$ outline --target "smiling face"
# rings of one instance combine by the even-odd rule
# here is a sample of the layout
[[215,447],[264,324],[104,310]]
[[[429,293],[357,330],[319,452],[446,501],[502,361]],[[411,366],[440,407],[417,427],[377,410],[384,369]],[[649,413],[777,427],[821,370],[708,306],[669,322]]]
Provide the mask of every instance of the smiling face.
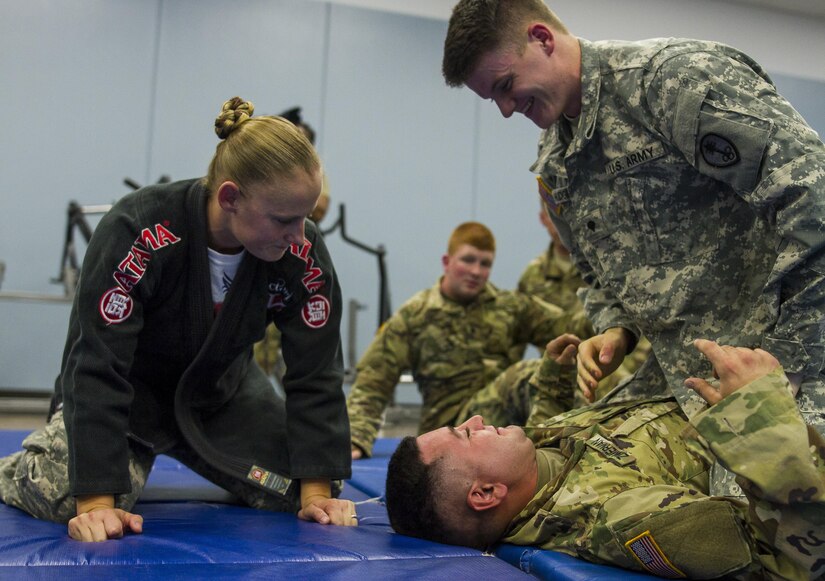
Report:
[[233,182],[222,182],[215,196],[216,210],[214,224],[210,223],[212,246],[217,250],[238,249],[243,248],[261,260],[272,262],[281,259],[291,244],[301,245],[304,240],[304,220],[312,211],[319,196],[321,185],[321,171],[309,174],[299,169],[291,174],[271,183],[258,183],[250,185],[242,190]]
[[554,33],[544,26],[537,24],[530,27],[529,39],[521,51],[515,46],[503,46],[484,53],[465,84],[482,98],[494,101],[506,119],[516,113],[522,113],[542,129],[548,128],[564,114],[575,118],[581,110],[581,96],[578,56],[570,37]]
[[481,293],[489,278],[495,255],[492,251],[481,250],[469,244],[461,244],[454,252],[443,256],[444,275],[441,282],[441,290],[444,295],[453,300],[463,303],[472,301]]
[[520,427],[514,426],[501,428],[485,425],[481,416],[474,416],[456,428],[446,427],[423,434],[417,438],[422,461],[428,464],[440,458],[446,467],[452,467],[458,470],[467,471],[469,478],[501,482],[508,485],[523,482],[535,467],[535,449],[533,444]]

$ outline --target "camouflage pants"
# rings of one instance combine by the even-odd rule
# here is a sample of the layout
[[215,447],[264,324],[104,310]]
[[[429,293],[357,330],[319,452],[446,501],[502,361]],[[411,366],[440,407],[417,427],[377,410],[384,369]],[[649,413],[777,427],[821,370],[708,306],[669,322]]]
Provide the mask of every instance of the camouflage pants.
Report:
[[[0,459],[0,500],[9,505],[20,509],[39,519],[57,522],[67,522],[76,515],[75,499],[69,492],[67,432],[64,425],[62,411],[57,411],[44,428],[35,431],[23,440],[23,450]],[[246,505],[259,509],[284,512],[296,512],[299,507],[299,493],[297,486],[291,487],[288,498],[278,497],[217,470],[198,457],[188,446],[179,445],[166,453],[203,477],[231,493]],[[129,446],[129,470],[132,492],[115,495],[115,506],[130,512],[142,492],[154,462],[155,454],[140,445]]]
[[[69,493],[68,462],[68,446],[62,411],[58,411],[44,428],[34,431],[24,439],[22,450],[0,460],[0,497],[6,504],[20,509],[39,519],[65,523],[75,516],[75,500]],[[116,496],[115,504],[118,509],[130,510],[140,495],[155,458],[148,453],[130,448],[129,469],[133,492]]]
[[274,377],[280,385],[282,382],[286,369],[281,349],[281,334],[278,328],[271,324],[267,328],[266,335],[264,339],[254,345],[254,359],[263,370],[268,377]]
[[[528,359],[513,364],[477,393],[465,404],[455,421],[456,425],[462,423],[474,415],[481,415],[488,424],[497,426],[516,425],[525,425],[536,404],[535,397],[536,391],[530,381],[541,363],[541,359]],[[558,391],[552,415],[571,409],[573,405],[573,386],[565,384]]]
[[[529,417],[534,414],[544,420],[575,407],[581,407],[589,404],[576,384],[576,375],[574,367],[563,373],[556,384],[545,388],[552,394],[552,401],[538,401],[535,388],[531,383],[531,379],[541,364],[541,359],[528,359],[513,364],[477,393],[465,404],[454,423],[460,424],[474,415],[482,415],[487,423],[494,425],[525,425]],[[613,390],[620,382],[633,374],[640,365],[640,361],[626,359],[620,368],[600,382],[596,391],[596,400],[600,399]],[[640,350],[642,361],[649,355],[649,343]]]

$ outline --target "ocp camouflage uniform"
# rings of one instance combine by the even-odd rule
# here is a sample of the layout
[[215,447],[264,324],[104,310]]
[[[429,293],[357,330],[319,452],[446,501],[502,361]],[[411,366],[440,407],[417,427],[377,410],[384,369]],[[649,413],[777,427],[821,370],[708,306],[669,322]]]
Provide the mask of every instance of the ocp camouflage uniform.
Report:
[[[790,385],[781,368],[749,384],[693,418],[690,424],[673,398],[637,402],[603,403],[565,413],[532,432],[543,469],[535,497],[513,521],[502,541],[559,551],[597,563],[614,565],[667,577],[710,578],[725,575],[738,579],[814,579],[825,575],[825,442],[815,430],[805,425],[789,392]],[[737,475],[751,505],[734,499],[708,496],[708,471],[715,458]]]
[[704,409],[704,402],[682,384],[688,376],[710,376],[709,365],[691,345],[695,338],[711,338],[730,345],[762,348],[778,357],[787,371],[804,377],[797,400],[805,421],[825,431],[825,319],[821,316],[825,297],[825,194],[825,145],[787,101],[779,95],[763,68],[741,52],[718,43],[690,40],[657,39],[640,42],[581,42],[582,110],[575,123],[562,118],[542,134],[538,159],[532,168],[544,181],[543,195],[563,243],[570,249],[588,289],[584,293],[585,311],[598,332],[618,325],[650,339],[654,354],[625,388],[626,398],[672,391],[689,417]]
[[[62,409],[53,415],[42,429],[35,430],[23,440],[21,451],[0,459],[0,500],[39,518],[65,523],[76,515],[76,498],[69,493],[69,446]],[[293,513],[299,501],[297,490],[291,491],[288,501],[230,476],[211,466],[185,445],[179,444],[166,451],[166,455],[176,459],[196,473],[226,490],[230,499],[239,499],[252,508]],[[115,508],[131,511],[142,493],[157,456],[147,447],[135,445],[128,448],[128,470],[131,487],[129,492],[115,495]],[[332,482],[335,497],[340,494],[342,481],[338,480]]]
[[566,311],[580,311],[583,307],[577,296],[577,290],[587,285],[571,261],[559,258],[554,252],[553,242],[551,242],[548,250],[530,261],[520,277],[517,288],[521,292],[537,296],[548,302],[556,305]]
[[[577,313],[583,311],[583,305],[577,295],[577,291],[586,285],[578,271],[571,261],[565,260],[555,255],[552,241],[547,251],[535,258],[527,265],[518,282],[518,291],[536,296],[561,308],[567,313]],[[649,355],[651,346],[646,337],[641,337],[633,351],[625,357],[620,367],[613,373],[600,381],[596,390],[596,399],[600,399],[617,386],[620,382],[634,373],[642,365]],[[575,406],[582,406],[588,404],[580,390],[575,391]]]
[[[471,411],[471,399],[479,391],[479,409],[490,410],[495,408],[496,386],[489,386],[499,375],[522,359],[525,344],[530,343],[543,351],[550,340],[568,331],[585,337],[592,335],[592,327],[582,316],[568,317],[558,308],[539,299],[511,291],[499,290],[489,282],[474,302],[464,305],[443,297],[439,283],[414,295],[382,326],[357,366],[357,375],[348,399],[352,443],[369,456],[382,421],[383,414],[402,372],[410,369],[422,395],[422,413],[418,431],[423,432],[454,423]],[[528,381],[537,363],[522,363],[502,385]],[[572,405],[572,381],[568,392],[566,410]],[[523,390],[516,389],[512,396],[518,402]]]
[[281,334],[277,327],[273,325],[268,325],[264,339],[254,345],[253,351],[255,360],[263,370],[267,376],[276,378],[281,382],[285,369],[281,347]]

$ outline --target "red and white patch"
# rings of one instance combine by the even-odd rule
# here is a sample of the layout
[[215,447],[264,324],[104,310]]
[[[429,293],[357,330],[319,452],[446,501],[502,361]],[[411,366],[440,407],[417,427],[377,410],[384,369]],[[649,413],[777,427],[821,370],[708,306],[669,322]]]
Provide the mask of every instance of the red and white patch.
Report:
[[102,297],[99,304],[99,311],[104,320],[109,324],[118,324],[126,320],[131,314],[133,307],[133,302],[131,297],[119,287],[114,287],[106,292]]
[[323,327],[327,322],[331,313],[331,305],[327,298],[322,295],[316,295],[309,298],[305,303],[302,310],[302,318],[307,326],[315,329]]

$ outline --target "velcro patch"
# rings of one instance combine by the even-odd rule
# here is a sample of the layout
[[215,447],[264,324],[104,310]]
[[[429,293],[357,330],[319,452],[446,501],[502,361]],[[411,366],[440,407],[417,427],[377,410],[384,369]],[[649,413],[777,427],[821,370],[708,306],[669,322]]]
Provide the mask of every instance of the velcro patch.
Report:
[[292,481],[291,479],[285,477],[255,465],[253,465],[246,478],[267,489],[271,490],[281,495],[285,495]]
[[657,159],[665,155],[664,145],[660,142],[655,142],[638,149],[634,151],[625,153],[611,160],[605,167],[605,172],[609,175],[614,175],[631,169],[638,165]]
[[696,160],[698,170],[709,177],[719,180],[730,185],[738,192],[751,192],[760,180],[763,159],[766,152],[772,131],[771,122],[742,115],[728,118],[726,112],[704,111],[700,112],[695,144],[691,146],[696,149],[698,155]]
[[700,139],[700,148],[701,154],[706,163],[714,167],[721,168],[732,166],[740,161],[739,153],[734,143],[723,136],[712,133],[707,133]]
[[618,465],[624,466],[632,463],[636,460],[634,456],[622,450],[608,439],[597,434],[586,441],[587,445]]
[[648,530],[625,543],[625,547],[630,551],[636,560],[640,563],[643,568],[652,574],[667,578],[686,578],[685,574],[673,565],[661,550],[651,534]]

